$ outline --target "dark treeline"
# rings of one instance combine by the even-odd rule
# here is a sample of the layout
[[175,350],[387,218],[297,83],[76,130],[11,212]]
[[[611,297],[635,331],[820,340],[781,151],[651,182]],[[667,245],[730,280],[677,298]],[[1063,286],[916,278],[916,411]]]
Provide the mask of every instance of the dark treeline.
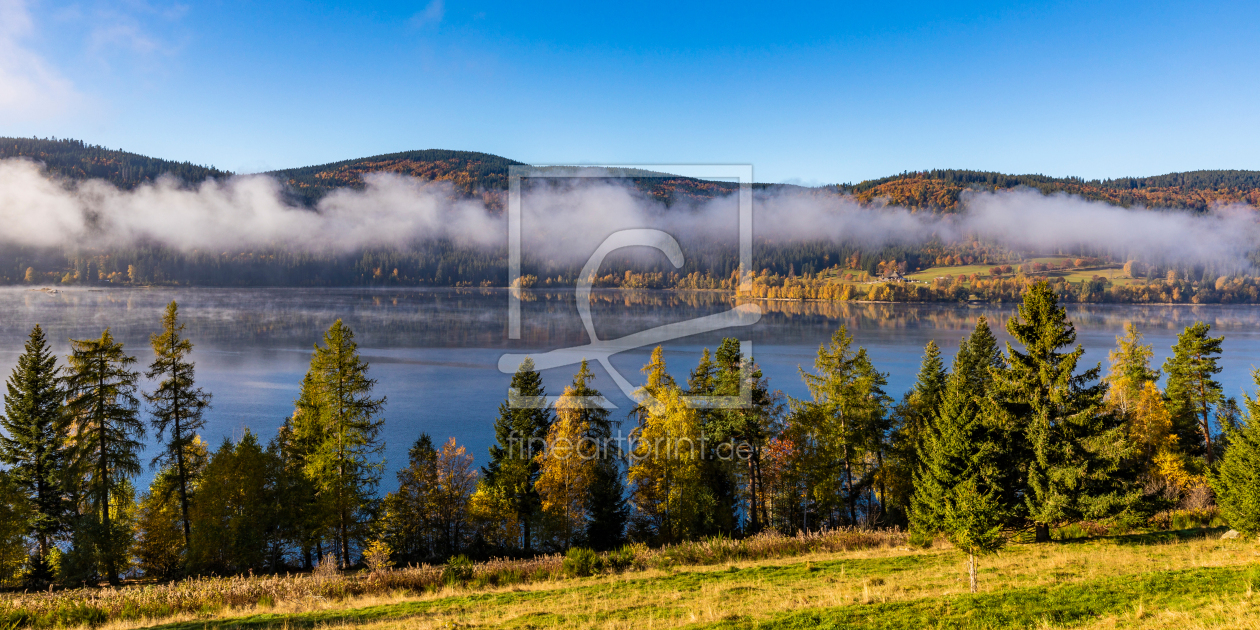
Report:
[[222,178],[230,176],[230,172],[190,163],[159,159],[84,143],[83,141],[67,139],[11,138],[0,138],[0,158],[26,158],[43,163],[50,174],[74,180],[91,179],[102,179],[122,189],[131,189],[143,183],[152,183],[165,174],[187,183],[197,184],[209,178]]
[[[1039,281],[1050,282],[1062,301],[1089,303],[1260,303],[1260,283],[1251,266],[1239,264],[1147,264],[1133,259],[1122,265],[1101,252],[1080,248],[1055,252],[1058,262],[1032,262],[1022,253],[987,243],[906,245],[890,244],[874,250],[850,243],[817,241],[786,244],[757,243],[757,267],[745,294],[755,298],[810,300],[863,300],[909,302],[1014,302]],[[501,287],[508,285],[506,249],[462,246],[448,240],[433,240],[404,249],[375,249],[343,254],[296,251],[281,249],[238,252],[181,251],[162,247],[119,248],[106,252],[0,247],[0,283],[52,286],[135,286],[158,285],[252,287],[262,286]],[[662,257],[609,256],[592,282],[595,287],[736,291],[739,287],[737,255],[728,247],[707,241],[684,244],[689,254],[682,269],[675,269]],[[583,261],[560,261],[526,254],[520,283],[523,288],[574,287]],[[898,275],[927,268],[936,268],[942,275],[924,282],[905,282]],[[955,275],[950,267],[970,266]],[[1115,280],[1098,274],[1122,274]]]
[[[1085,364],[1073,325],[1048,284],[1031,289],[1006,327],[1017,343],[1002,349],[982,317],[948,364],[936,343],[928,343],[915,385],[898,401],[886,392],[887,378],[842,326],[820,349],[812,370],[801,370],[810,395],[798,400],[778,393],[732,338],[702,355],[684,380],[672,377],[658,347],[645,367],[638,405],[626,418],[609,415],[585,361],[552,405],[536,403],[548,394],[529,360],[511,378],[513,393],[493,420],[496,441],[480,471],[457,440],[418,435],[394,490],[381,497],[383,397],[378,395],[349,329],[337,320],[315,348],[293,411],[274,436],[245,435],[208,446],[198,435],[211,395],[196,386],[191,344],[171,303],[151,340],[152,361],[145,370],[108,334],[72,342],[72,354],[60,362],[37,325],[7,383],[0,446],[0,579],[12,586],[80,585],[139,575],[155,578],[308,570],[320,564],[354,568],[369,554],[399,563],[435,562],[458,555],[521,556],[580,548],[615,549],[627,543],[665,545],[712,536],[741,537],[772,529],[785,534],[847,527],[911,529],[911,541],[924,546],[943,536],[970,554],[974,589],[976,557],[1021,536],[1040,543],[1073,526],[1090,532],[1169,527],[1221,517],[1245,533],[1259,531],[1260,402],[1226,398],[1217,379],[1222,339],[1201,322],[1185,328],[1164,365],[1153,367],[1139,330],[1128,326],[1104,368]],[[151,431],[158,441],[154,481],[139,497],[131,481],[142,470],[142,438]],[[142,372],[153,389],[140,391]]]

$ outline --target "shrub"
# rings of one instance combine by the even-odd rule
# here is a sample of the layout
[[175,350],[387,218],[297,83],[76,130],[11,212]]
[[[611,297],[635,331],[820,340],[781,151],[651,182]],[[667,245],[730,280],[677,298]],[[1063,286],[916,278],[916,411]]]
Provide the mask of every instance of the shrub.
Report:
[[641,544],[637,545],[625,545],[618,549],[608,552],[606,556],[605,561],[608,567],[616,571],[622,571],[634,567],[638,556],[637,547],[642,545],[646,550],[646,546]]
[[592,575],[602,570],[603,566],[603,561],[597,553],[589,549],[575,547],[568,551],[563,561],[562,568],[565,575],[572,577],[584,577]]
[[465,555],[458,555],[448,560],[442,571],[442,581],[447,585],[463,584],[472,579],[474,574],[474,563]]
[[392,567],[393,564],[390,559],[391,553],[390,547],[382,541],[378,540],[370,544],[364,553],[364,561],[372,574],[378,574]]

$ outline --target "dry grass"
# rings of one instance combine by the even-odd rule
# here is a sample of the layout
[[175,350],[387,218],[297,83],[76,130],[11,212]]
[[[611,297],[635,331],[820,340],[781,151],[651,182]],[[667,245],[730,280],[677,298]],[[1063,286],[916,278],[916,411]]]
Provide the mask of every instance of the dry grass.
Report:
[[[0,628],[6,621],[16,627],[60,627],[84,625],[122,624],[118,627],[147,624],[159,619],[176,621],[262,613],[281,614],[362,607],[398,601],[420,601],[447,596],[456,590],[500,592],[504,589],[553,588],[563,577],[561,555],[549,555],[526,560],[495,560],[471,565],[467,576],[443,566],[421,566],[380,571],[340,574],[333,572],[252,577],[196,578],[171,583],[17,594],[0,598]],[[685,543],[658,549],[636,546],[617,554],[603,554],[609,564],[621,564],[614,569],[640,576],[683,565],[698,566],[766,558],[780,558],[820,552],[827,553],[904,544],[905,535],[897,531],[869,531],[852,529],[791,536],[765,534],[739,540],[721,538]]]
[[[275,627],[391,629],[400,628],[501,627],[570,628],[666,628],[697,624],[768,621],[789,613],[857,606],[922,602],[962,596],[967,588],[962,557],[948,549],[915,550],[903,547],[883,547],[858,550],[808,553],[794,558],[732,561],[718,565],[659,568],[579,579],[559,579],[476,590],[455,586],[417,596],[402,593],[334,602],[302,601],[271,609],[244,608],[207,616],[177,618],[195,621],[195,627],[233,625],[253,614],[286,612],[290,616],[271,620]],[[1136,578],[1149,572],[1204,567],[1232,567],[1257,562],[1260,550],[1255,543],[1203,538],[1186,541],[1148,542],[1120,539],[1044,545],[1015,545],[981,565],[981,593],[995,595],[1040,587],[1085,586],[1100,580]],[[1222,592],[1219,598],[1189,610],[1156,610],[1137,604],[1123,614],[1097,620],[1091,628],[1138,628],[1257,627],[1260,616],[1248,594]],[[145,623],[113,623],[112,630],[129,630]],[[363,613],[370,606],[384,606],[383,613]]]

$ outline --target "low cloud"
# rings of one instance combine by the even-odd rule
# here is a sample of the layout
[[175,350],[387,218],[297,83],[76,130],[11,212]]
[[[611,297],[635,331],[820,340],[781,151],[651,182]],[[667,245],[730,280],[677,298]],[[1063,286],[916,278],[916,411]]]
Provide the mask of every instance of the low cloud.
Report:
[[[281,183],[266,175],[239,176],[191,187],[169,178],[125,192],[104,181],[62,181],[48,176],[37,163],[25,160],[0,160],[0,241],[42,247],[105,247],[155,243],[182,250],[237,251],[253,248],[348,252],[370,247],[406,247],[420,240],[444,238],[466,246],[504,247],[508,235],[503,214],[460,195],[448,185],[387,173],[367,174],[363,189],[340,189],[324,197],[313,210],[292,204]],[[1255,210],[1246,206],[1219,207],[1205,214],[1118,207],[1067,195],[1046,196],[1031,190],[971,193],[963,198],[964,211],[950,215],[860,205],[850,198],[797,189],[755,195],[754,236],[758,242],[845,241],[873,249],[893,244],[912,245],[931,241],[993,240],[1017,249],[1045,252],[1083,247],[1127,257],[1173,262],[1210,262],[1247,265],[1246,257],[1260,239]],[[703,202],[665,204],[628,187],[587,178],[527,187],[523,202],[522,228],[526,254],[561,263],[584,260],[607,235],[624,228],[658,227],[688,243],[703,239],[734,244],[738,231],[736,197],[727,195]]]

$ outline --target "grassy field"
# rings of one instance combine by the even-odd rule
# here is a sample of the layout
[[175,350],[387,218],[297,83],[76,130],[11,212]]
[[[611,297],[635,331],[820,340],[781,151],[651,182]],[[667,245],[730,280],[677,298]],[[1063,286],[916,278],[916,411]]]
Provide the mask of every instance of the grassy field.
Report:
[[[962,555],[950,549],[918,550],[896,547],[732,563],[557,580],[476,591],[449,588],[419,597],[397,595],[342,601],[306,601],[273,608],[240,609],[215,615],[177,617],[155,626],[169,630],[348,628],[379,630],[410,628],[1178,628],[1260,628],[1260,610],[1253,599],[1253,588],[1260,588],[1260,546],[1253,541],[1219,540],[1221,529],[1113,537],[1036,545],[1018,544],[981,562],[981,593],[968,594]],[[154,627],[152,623],[113,623],[110,630]]]
[[[1127,284],[1142,281],[1125,276],[1121,265],[1107,265],[1099,267],[1090,267],[1079,269],[1049,271],[1033,275],[1043,277],[1063,277],[1069,282],[1078,283],[1084,280],[1089,280],[1096,276],[1102,276],[1117,284]],[[927,282],[937,277],[943,276],[972,275],[978,273],[986,277],[990,276],[989,271],[994,265],[964,265],[966,266],[933,267],[920,271],[907,274],[907,278]],[[1032,262],[1051,263],[1057,266],[1067,259],[1063,257],[1036,257],[1028,260]]]
[[[1106,265],[1104,266],[1065,270],[1057,270],[1034,274],[1034,277],[1064,277],[1068,282],[1077,283],[1098,276],[1105,277],[1115,284],[1130,284],[1145,281],[1141,279],[1135,279],[1125,276],[1121,265]],[[986,278],[990,277],[990,269],[995,265],[977,264],[970,265],[933,267],[905,274],[908,279],[929,283],[935,278],[945,276],[955,277],[959,275],[970,276],[978,274]],[[861,270],[846,270],[838,272],[830,270],[821,273],[821,277],[835,283],[861,284],[857,282],[849,282],[843,279],[844,274],[860,274]],[[1039,257],[1028,260],[1032,262],[1053,263],[1057,266],[1067,259],[1062,257]]]

